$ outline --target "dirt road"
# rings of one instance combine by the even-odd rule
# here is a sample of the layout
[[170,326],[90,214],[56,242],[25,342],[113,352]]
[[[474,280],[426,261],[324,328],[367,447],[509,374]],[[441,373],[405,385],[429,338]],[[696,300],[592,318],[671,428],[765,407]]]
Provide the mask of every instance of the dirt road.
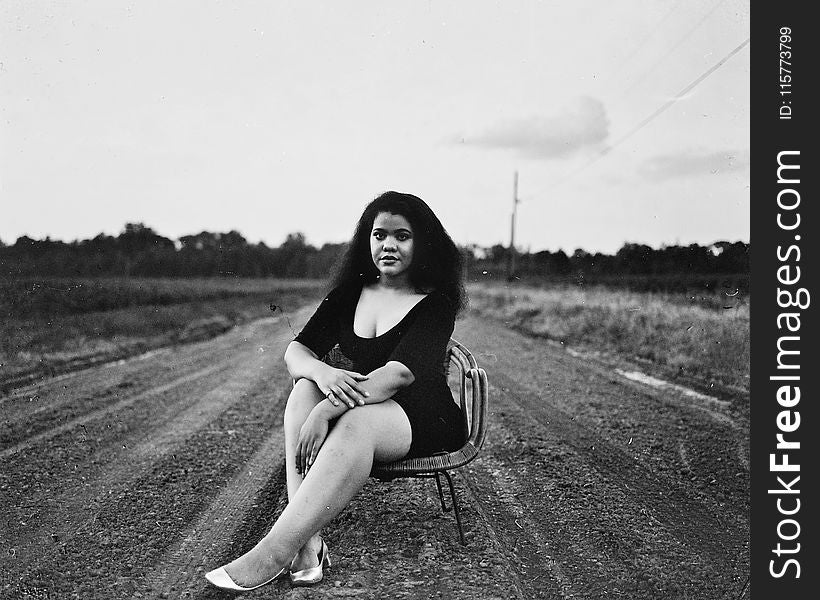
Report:
[[[628,364],[580,355],[509,330],[506,326],[470,315],[457,323],[455,336],[472,350],[491,381],[488,442],[479,458],[455,475],[469,546],[460,546],[452,514],[440,512],[434,484],[428,480],[372,481],[325,532],[334,564],[316,589],[291,589],[288,582],[277,582],[245,597],[462,599],[739,598],[749,570],[748,397],[711,397],[671,387],[655,387],[633,374]],[[281,415],[291,383],[280,357],[307,312],[249,323],[209,341],[168,349],[43,381],[0,397],[0,598],[229,598],[206,586],[202,574],[255,544],[284,503]]]

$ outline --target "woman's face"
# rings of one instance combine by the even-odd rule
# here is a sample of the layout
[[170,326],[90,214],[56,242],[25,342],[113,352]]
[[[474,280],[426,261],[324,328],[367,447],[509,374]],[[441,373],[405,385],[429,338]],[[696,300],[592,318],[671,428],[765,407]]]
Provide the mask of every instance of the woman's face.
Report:
[[413,259],[414,247],[414,232],[409,222],[404,216],[387,212],[380,212],[374,220],[370,236],[370,247],[372,260],[383,277],[391,279],[406,273]]

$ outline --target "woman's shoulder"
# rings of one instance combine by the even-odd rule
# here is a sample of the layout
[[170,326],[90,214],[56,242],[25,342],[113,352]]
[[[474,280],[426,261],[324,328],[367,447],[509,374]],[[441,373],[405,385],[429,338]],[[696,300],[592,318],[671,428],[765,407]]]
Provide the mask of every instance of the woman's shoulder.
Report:
[[452,312],[455,314],[457,306],[448,295],[439,290],[433,290],[427,294],[423,301],[431,310],[435,310],[437,312]]
[[335,285],[326,295],[326,300],[336,300],[338,301],[351,298],[356,297],[360,294],[362,287],[361,283],[351,282],[345,282]]

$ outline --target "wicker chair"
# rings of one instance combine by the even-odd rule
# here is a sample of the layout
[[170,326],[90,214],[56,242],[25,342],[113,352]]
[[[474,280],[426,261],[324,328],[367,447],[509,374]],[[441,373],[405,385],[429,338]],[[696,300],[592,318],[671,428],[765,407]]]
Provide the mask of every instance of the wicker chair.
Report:
[[[446,512],[454,511],[460,542],[466,546],[458,501],[450,471],[466,465],[477,456],[484,442],[487,424],[488,392],[487,376],[484,370],[478,366],[473,356],[467,348],[452,338],[449,343],[445,363],[445,371],[450,379],[456,375],[458,379],[457,386],[450,387],[458,390],[458,402],[464,414],[463,424],[466,441],[462,447],[455,451],[438,453],[431,456],[405,459],[389,463],[374,465],[370,475],[381,481],[389,481],[402,477],[425,478],[435,478],[442,510]],[[336,347],[322,359],[329,364],[341,368],[351,368],[350,361]],[[447,506],[444,495],[441,474],[447,479],[451,500],[451,506]]]

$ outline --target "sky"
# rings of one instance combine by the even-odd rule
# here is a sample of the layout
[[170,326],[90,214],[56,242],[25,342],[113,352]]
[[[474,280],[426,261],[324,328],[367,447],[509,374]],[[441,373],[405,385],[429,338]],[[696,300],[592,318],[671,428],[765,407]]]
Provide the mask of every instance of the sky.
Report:
[[289,233],[302,232],[312,245],[348,240],[365,204],[389,189],[417,194],[430,205],[458,244],[510,244],[515,174],[518,180],[515,243],[522,250],[614,252],[628,241],[652,246],[749,240],[749,0],[363,1],[336,2],[98,1],[72,2],[5,0],[0,5],[0,240],[9,245],[22,235],[68,241],[121,232],[126,222],[143,223],[171,239],[203,231],[240,231],[249,241],[278,246]]

